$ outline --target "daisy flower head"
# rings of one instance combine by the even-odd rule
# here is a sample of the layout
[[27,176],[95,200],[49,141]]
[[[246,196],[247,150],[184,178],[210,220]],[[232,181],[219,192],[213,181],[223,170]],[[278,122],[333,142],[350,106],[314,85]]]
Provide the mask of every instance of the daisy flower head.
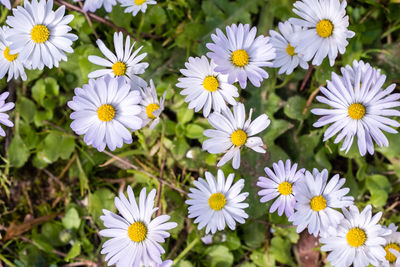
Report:
[[107,145],[110,150],[115,150],[116,147],[121,148],[124,143],[130,144],[132,141],[132,134],[128,129],[133,130],[137,130],[141,128],[142,122],[139,115],[142,110],[139,104],[141,100],[140,91],[130,91],[130,86],[122,77],[114,78],[110,76],[106,76],[95,80],[90,79],[88,84],[83,85],[83,88],[76,88],[73,100],[68,102],[68,106],[75,111],[69,116],[73,121],[70,127],[79,135],[84,135],[84,140],[86,144],[91,145],[100,151],[104,150]]
[[73,53],[72,45],[78,38],[75,34],[69,33],[72,29],[68,24],[73,20],[74,16],[70,15],[64,16],[65,12],[65,5],[60,6],[54,13],[53,8],[53,0],[39,0],[41,1],[34,0],[30,1],[24,1],[24,7],[20,6],[13,9],[13,16],[8,16],[6,22],[11,28],[6,40],[11,43],[9,47],[10,54],[17,54],[21,62],[29,62],[32,68],[41,70],[46,66],[49,68],[58,67],[60,60],[67,61],[67,57],[65,53]]
[[109,50],[101,40],[97,40],[97,44],[100,50],[107,59],[101,57],[92,55],[87,58],[92,63],[107,68],[100,69],[89,73],[88,78],[94,78],[101,77],[106,75],[110,75],[114,77],[124,77],[134,88],[131,89],[137,89],[137,87],[146,87],[147,85],[146,81],[136,75],[139,74],[143,74],[149,65],[147,62],[142,62],[140,61],[146,57],[147,53],[138,54],[143,47],[143,45],[133,52],[133,50],[135,43],[131,44],[129,35],[126,38],[124,47],[124,37],[122,32],[115,32],[113,37],[115,52],[115,54]]
[[[8,127],[12,127],[14,126],[13,122],[9,120],[9,115],[4,112],[11,110],[15,107],[15,103],[11,102],[6,103],[5,101],[9,95],[9,92],[5,92],[1,94],[0,95],[0,124],[2,124]],[[6,134],[2,127],[0,125],[0,136],[6,137]]]
[[297,228],[298,233],[302,232],[305,228],[308,228],[308,232],[316,237],[320,234],[323,236],[328,232],[329,227],[336,227],[343,218],[343,215],[335,209],[347,207],[353,204],[353,197],[345,195],[351,190],[348,188],[342,188],[346,180],[345,178],[340,178],[338,174],[334,175],[328,182],[328,171],[325,169],[321,172],[314,168],[313,173],[306,171],[304,176],[300,182],[296,183],[293,189],[294,194],[296,197],[295,212],[289,219]]
[[149,122],[153,121],[152,122],[149,128],[152,129],[159,123],[160,119],[159,117],[164,109],[164,105],[166,92],[166,90],[159,101],[154,83],[151,79],[149,87],[140,88],[142,99],[140,103],[142,107],[142,111],[140,115],[142,122],[142,127],[146,126]]
[[400,254],[400,232],[397,232],[397,226],[396,226],[392,223],[388,227],[384,227],[382,228],[390,230],[392,231],[390,235],[386,236],[385,237],[386,242],[383,246],[385,250],[386,254],[386,255],[382,262],[380,266],[389,267],[396,267],[396,261],[400,261],[395,253],[392,252],[393,250]]
[[348,43],[347,39],[353,37],[355,33],[348,30],[349,22],[349,18],[346,14],[347,1],[333,0],[304,0],[295,2],[293,12],[302,18],[290,18],[288,22],[306,28],[302,31],[296,32],[293,36],[292,41],[295,46],[295,52],[304,55],[304,60],[309,61],[313,58],[312,65],[320,65],[325,57],[329,58],[330,65],[333,66],[338,53],[344,54]]
[[370,154],[374,153],[374,140],[380,147],[389,145],[388,140],[382,131],[393,133],[398,133],[391,127],[398,127],[400,124],[396,121],[386,116],[400,116],[400,112],[394,108],[400,106],[400,93],[390,94],[395,90],[396,84],[389,85],[385,90],[381,89],[386,79],[386,75],[377,75],[378,70],[369,66],[366,71],[361,64],[353,73],[342,69],[343,78],[334,73],[332,73],[332,81],[327,81],[327,88],[321,87],[320,89],[324,96],[317,96],[317,100],[322,103],[329,105],[332,109],[321,108],[317,108],[310,111],[313,113],[321,116],[317,122],[313,124],[315,128],[331,124],[324,133],[324,142],[338,133],[334,143],[338,143],[344,139],[341,149],[348,152],[352,145],[355,136],[357,136],[357,142],[360,154],[364,156],[368,150]]
[[207,151],[212,154],[225,153],[216,166],[220,167],[233,158],[232,165],[234,169],[238,169],[240,166],[240,151],[243,146],[246,146],[259,153],[264,153],[267,151],[261,146],[264,146],[262,139],[254,136],[267,128],[271,122],[266,114],[262,114],[254,120],[251,120],[253,109],[250,109],[249,119],[245,120],[246,114],[244,104],[239,103],[233,107],[233,112],[228,108],[224,109],[221,113],[215,112],[209,115],[208,119],[209,123],[216,129],[206,129],[203,134],[211,139],[203,141],[202,149]]
[[19,60],[19,54],[10,54],[10,43],[6,39],[9,33],[9,27],[5,26],[0,27],[0,80],[8,73],[7,82],[11,80],[12,78],[16,79],[20,76],[23,80],[27,79],[24,68],[24,64]]
[[128,199],[122,191],[115,199],[115,205],[121,216],[110,211],[103,209],[104,215],[100,217],[106,228],[99,232],[102,237],[112,237],[104,243],[101,252],[103,254],[107,254],[104,260],[108,261],[108,266],[116,264],[116,266],[143,267],[141,266],[150,267],[165,267],[170,265],[170,261],[162,261],[161,256],[165,251],[159,243],[163,243],[170,235],[167,231],[176,227],[178,223],[172,222],[168,222],[171,216],[165,215],[156,216],[153,220],[151,217],[158,208],[154,208],[156,190],[153,188],[147,196],[145,187],[142,189],[137,202],[132,188],[128,186],[127,191]]
[[125,11],[123,12],[128,13],[132,13],[133,17],[137,15],[139,11],[143,11],[141,12],[145,13],[148,5],[153,5],[157,4],[157,1],[153,0],[119,0],[121,4],[122,7],[126,7]]
[[232,84],[237,81],[244,90],[247,85],[247,78],[255,87],[260,87],[262,80],[269,78],[268,73],[261,67],[272,67],[272,61],[275,57],[275,50],[270,42],[270,38],[261,35],[256,38],[257,27],[250,28],[249,24],[234,24],[226,27],[226,36],[218,27],[215,34],[211,35],[213,42],[206,45],[211,52],[206,53],[208,57],[214,60],[216,66],[215,71],[228,75],[228,82]]
[[4,5],[6,8],[10,10],[11,9],[11,5],[10,0],[0,0],[0,3]]
[[371,264],[374,266],[380,266],[380,260],[385,258],[386,253],[383,247],[385,243],[385,237],[391,233],[390,229],[384,229],[378,222],[383,214],[380,212],[372,216],[372,208],[369,204],[360,212],[356,206],[350,206],[349,209],[345,208],[342,209],[344,218],[336,228],[336,234],[324,237],[319,240],[322,245],[321,250],[330,252],[327,259],[332,266],[345,267],[352,265],[355,267],[363,267]]
[[290,41],[293,35],[297,32],[302,31],[302,27],[297,25],[293,25],[288,21],[283,22],[279,22],[278,26],[280,33],[274,30],[270,30],[271,42],[275,50],[276,56],[273,62],[273,67],[280,68],[278,72],[280,74],[286,73],[288,75],[292,73],[295,68],[299,65],[304,69],[308,69],[308,63],[303,59],[302,55],[295,52],[295,48]]
[[278,215],[281,216],[285,211],[285,215],[289,218],[294,212],[295,200],[295,196],[293,191],[293,187],[296,182],[304,176],[304,168],[297,170],[297,163],[291,165],[291,161],[287,160],[285,163],[281,160],[277,163],[273,163],[273,170],[267,167],[264,170],[268,177],[259,177],[256,185],[262,188],[257,194],[263,197],[260,200],[261,203],[264,203],[276,198],[276,199],[270,208],[270,214],[278,210]]
[[[112,11],[112,7],[117,4],[116,0],[84,0],[83,10],[84,12],[91,11],[89,12],[94,12],[98,9],[100,9],[103,5],[106,12],[110,13]],[[81,0],[74,0],[74,2],[78,2]]]
[[199,230],[206,227],[205,234],[211,233],[214,234],[217,230],[220,231],[224,230],[226,225],[232,230],[234,230],[237,223],[243,224],[248,216],[244,209],[250,205],[242,202],[248,197],[248,192],[240,193],[244,186],[244,179],[241,179],[234,183],[233,182],[235,175],[232,173],[227,176],[226,180],[222,170],[218,170],[217,175],[217,181],[215,178],[210,172],[205,172],[205,180],[201,178],[194,182],[195,188],[190,188],[189,199],[185,202],[189,207],[189,218],[196,218],[194,223],[198,223],[198,228]]
[[233,98],[239,96],[237,88],[228,82],[227,75],[221,74],[214,70],[216,66],[212,59],[211,62],[204,56],[200,58],[196,57],[197,58],[190,57],[188,61],[185,64],[186,69],[181,69],[180,71],[185,77],[178,79],[177,87],[182,88],[181,95],[186,95],[185,102],[189,103],[189,109],[193,109],[197,112],[202,109],[204,117],[208,117],[212,108],[214,111],[219,112],[227,107],[226,102],[232,105],[236,105],[237,101]]

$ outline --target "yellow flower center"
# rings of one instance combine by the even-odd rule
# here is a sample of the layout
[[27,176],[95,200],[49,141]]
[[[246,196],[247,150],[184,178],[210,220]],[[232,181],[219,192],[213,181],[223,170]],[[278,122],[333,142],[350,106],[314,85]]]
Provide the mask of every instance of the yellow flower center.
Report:
[[394,263],[395,262],[397,258],[394,254],[389,251],[389,249],[393,249],[398,251],[399,252],[400,252],[400,248],[399,244],[391,243],[385,246],[386,255],[385,257],[390,263]]
[[116,113],[115,109],[112,105],[108,104],[103,104],[105,105],[100,106],[97,111],[98,117],[101,121],[105,121],[106,122],[110,121],[115,117],[115,113]]
[[295,51],[295,47],[292,47],[289,43],[286,49],[287,54],[291,56],[295,55],[296,54]]
[[246,66],[249,62],[249,56],[247,52],[243,49],[238,49],[240,50],[233,51],[231,57],[231,59],[234,65],[238,67],[242,67]]
[[324,19],[318,22],[316,26],[316,30],[319,36],[323,38],[326,38],[332,35],[333,29],[334,27],[331,21]]
[[219,193],[214,193],[209,197],[208,201],[210,208],[216,211],[218,211],[222,209],[226,204],[226,199],[224,195],[225,194]]
[[231,139],[232,143],[236,146],[241,146],[245,144],[247,139],[247,135],[243,130],[239,129],[235,131],[231,134]]
[[349,116],[353,119],[356,120],[362,119],[366,112],[365,106],[359,103],[354,103],[349,106],[348,111]]
[[115,76],[121,76],[125,75],[127,69],[127,65],[123,62],[119,61],[117,62],[112,65],[112,69]]
[[36,25],[32,28],[31,33],[31,39],[36,43],[42,43],[46,42],[49,38],[50,36],[50,32],[48,28],[46,26],[42,25]]
[[12,62],[17,59],[18,55],[19,54],[10,54],[10,50],[9,47],[6,47],[3,53],[5,58],[9,61]]
[[278,189],[279,193],[282,195],[288,195],[292,193],[292,184],[286,181],[279,184]]
[[363,245],[365,243],[366,239],[366,235],[365,231],[357,227],[354,227],[349,230],[346,236],[347,241],[350,246],[355,247],[359,247]]
[[159,105],[157,104],[151,103],[153,104],[149,104],[146,108],[146,112],[147,116],[151,119],[155,119],[156,118],[153,114],[153,112],[157,110],[158,108],[159,110]]
[[327,205],[326,204],[327,201],[326,200],[322,195],[320,195],[312,198],[310,203],[311,209],[318,212],[326,208]]
[[141,5],[147,1],[145,0],[134,0],[136,5]]
[[147,228],[145,224],[141,222],[135,222],[129,226],[128,229],[128,235],[131,240],[135,242],[141,242],[145,240],[147,235]]
[[203,86],[205,90],[212,92],[216,91],[218,89],[219,83],[217,78],[213,76],[207,76],[204,80],[203,82]]

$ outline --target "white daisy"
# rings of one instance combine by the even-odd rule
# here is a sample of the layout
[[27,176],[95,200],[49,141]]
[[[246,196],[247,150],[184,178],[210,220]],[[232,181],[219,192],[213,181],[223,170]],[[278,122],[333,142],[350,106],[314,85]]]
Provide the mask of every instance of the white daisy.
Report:
[[227,102],[232,105],[236,105],[237,101],[233,98],[239,96],[237,88],[233,85],[227,82],[227,76],[214,71],[216,66],[213,61],[209,62],[205,55],[200,58],[189,57],[189,60],[185,64],[186,69],[181,69],[180,72],[187,77],[178,79],[177,87],[182,88],[181,95],[186,95],[185,102],[189,102],[189,109],[193,109],[197,112],[202,109],[204,117],[208,117],[212,107],[214,111],[219,112],[227,107],[226,101]]
[[386,88],[388,89],[381,90],[387,76],[383,75],[377,75],[377,70],[371,67],[366,70],[362,67],[358,67],[353,76],[344,67],[342,70],[343,77],[339,77],[336,73],[332,73],[332,81],[327,81],[327,88],[321,87],[321,91],[325,96],[317,96],[317,101],[327,104],[334,109],[323,109],[319,108],[311,110],[312,113],[323,116],[314,124],[314,127],[321,127],[333,123],[324,133],[324,142],[338,133],[334,143],[339,143],[344,137],[344,141],[341,150],[348,152],[353,142],[354,137],[357,135],[359,152],[363,157],[367,150],[370,154],[374,154],[374,148],[373,139],[380,147],[388,145],[388,140],[382,132],[382,130],[392,133],[398,132],[389,126],[396,127],[400,126],[398,122],[392,119],[387,118],[387,116],[400,116],[400,112],[392,108],[400,106],[400,94],[390,94],[396,87],[395,83]]
[[0,0],[0,3],[4,5],[7,9],[11,9],[11,5],[10,0]]
[[152,129],[159,123],[160,119],[159,117],[164,109],[164,105],[166,92],[166,90],[162,96],[159,101],[156,90],[153,80],[150,80],[150,87],[140,88],[142,99],[140,103],[142,107],[142,111],[140,115],[142,121],[142,127],[146,126],[151,120],[152,122],[149,128]]
[[88,57],[89,61],[97,65],[107,67],[107,68],[94,71],[88,74],[88,78],[95,78],[107,75],[115,77],[123,76],[127,81],[132,83],[132,86],[139,87],[146,87],[147,85],[146,81],[136,75],[139,74],[143,74],[149,65],[147,62],[139,62],[148,54],[145,53],[138,55],[143,46],[140,47],[132,53],[135,42],[130,46],[130,38],[128,35],[126,38],[124,47],[123,40],[124,38],[122,33],[114,32],[114,42],[115,54],[110,51],[101,40],[97,40],[97,44],[102,53],[107,59],[92,55]]
[[381,265],[379,266],[390,267],[396,267],[396,261],[398,260],[398,256],[395,255],[396,253],[392,253],[392,250],[396,251],[400,254],[400,232],[397,232],[397,226],[396,226],[392,223],[388,227],[384,227],[382,228],[390,230],[393,232],[389,235],[384,237],[386,241],[383,246],[385,250],[386,254],[385,258],[381,261]]
[[171,235],[166,231],[176,227],[178,223],[172,222],[168,222],[171,216],[163,215],[151,219],[153,213],[159,209],[154,207],[154,203],[157,190],[153,189],[146,197],[146,187],[141,190],[138,202],[136,200],[132,189],[129,185],[127,189],[128,200],[122,191],[115,199],[115,205],[122,216],[116,214],[107,210],[103,209],[104,215],[100,217],[107,229],[102,230],[99,232],[102,237],[112,237],[103,244],[101,253],[106,255],[105,259],[109,266],[115,264],[118,266],[135,267],[149,266],[153,267],[170,266],[171,262],[169,261],[162,262],[161,255],[166,252],[159,243],[163,243]]
[[351,190],[348,188],[342,188],[346,180],[345,178],[340,178],[338,174],[334,175],[328,182],[328,171],[325,169],[321,172],[314,168],[313,173],[306,171],[304,177],[301,182],[296,183],[293,189],[294,194],[296,197],[295,212],[289,219],[297,228],[298,233],[302,232],[307,227],[309,233],[317,237],[318,234],[325,235],[329,227],[330,226],[335,228],[343,218],[343,214],[334,209],[347,207],[353,204],[354,197],[348,196],[344,196]]
[[213,235],[217,230],[221,231],[224,230],[226,225],[232,230],[234,230],[236,226],[236,222],[243,224],[248,216],[244,210],[249,206],[247,203],[241,203],[248,197],[248,192],[240,193],[244,186],[244,179],[240,179],[235,183],[233,183],[234,177],[233,173],[229,174],[225,182],[225,177],[222,170],[218,170],[217,177],[217,181],[210,172],[205,172],[205,181],[202,177],[193,183],[196,188],[190,188],[189,199],[185,203],[189,205],[189,218],[196,218],[194,223],[199,223],[198,228],[199,230],[206,227],[205,233],[207,234],[211,232]]
[[131,132],[127,129],[136,130],[141,128],[142,122],[139,116],[142,109],[139,105],[141,98],[139,91],[131,91],[130,86],[122,77],[114,78],[107,76],[94,80],[90,78],[89,84],[85,84],[82,88],[76,88],[73,100],[68,102],[68,106],[75,111],[69,116],[73,121],[70,127],[79,135],[84,135],[84,140],[86,144],[91,145],[100,151],[104,151],[106,144],[110,150],[115,150],[116,147],[121,148],[124,143],[130,144],[132,140]]
[[233,115],[229,108],[225,109],[220,113],[215,112],[209,115],[208,119],[209,123],[216,129],[206,129],[203,134],[211,139],[203,141],[202,149],[214,154],[225,153],[216,166],[220,167],[233,158],[232,165],[234,169],[238,169],[240,166],[240,150],[244,145],[259,153],[265,153],[266,151],[262,146],[264,145],[261,138],[253,136],[264,130],[269,126],[270,122],[266,114],[262,114],[253,121],[251,119],[253,109],[250,109],[249,118],[245,121],[246,114],[244,105],[239,103],[233,107]]
[[379,261],[385,257],[385,251],[382,246],[385,242],[385,237],[392,232],[388,229],[384,229],[381,225],[377,224],[382,215],[381,211],[372,217],[372,207],[369,205],[360,213],[356,206],[352,206],[348,209],[342,209],[344,216],[344,218],[337,227],[336,234],[322,238],[318,241],[323,244],[321,248],[322,251],[330,251],[327,259],[331,264],[333,266],[347,267],[353,264],[354,267],[362,267],[370,265],[379,266]]
[[[112,11],[112,7],[117,4],[116,0],[84,0],[83,10],[84,12],[91,11],[89,12],[94,12],[98,9],[100,9],[103,5],[106,12],[110,13]],[[78,2],[81,0],[74,0],[74,2]]]
[[348,43],[346,39],[354,37],[355,33],[347,29],[349,25],[349,19],[346,12],[347,1],[333,0],[305,0],[295,2],[293,12],[303,19],[294,18],[290,18],[289,22],[295,25],[307,28],[302,31],[297,32],[293,34],[292,41],[295,47],[295,52],[304,55],[304,60],[309,61],[314,57],[312,64],[316,65],[320,65],[325,57],[329,57],[330,66],[333,66],[338,53],[344,54]]
[[58,67],[61,60],[67,61],[67,57],[65,53],[73,53],[72,47],[73,42],[79,38],[74,34],[68,33],[73,29],[67,25],[74,19],[74,15],[68,15],[64,16],[65,10],[65,5],[60,6],[54,13],[53,9],[53,0],[40,0],[40,3],[36,0],[32,0],[32,2],[24,1],[24,7],[20,6],[13,9],[13,16],[8,16],[6,23],[12,27],[7,39],[11,44],[9,48],[11,54],[15,54],[19,53],[18,57],[21,62],[27,62],[31,63],[32,68],[42,70],[45,66],[52,68],[53,66]]
[[304,69],[308,69],[308,63],[303,59],[302,55],[295,52],[295,47],[290,41],[294,33],[302,31],[302,27],[296,25],[292,25],[290,22],[286,21],[284,23],[280,22],[278,25],[280,33],[273,30],[270,30],[269,32],[271,36],[271,42],[275,50],[276,56],[273,62],[273,67],[280,68],[278,72],[279,74],[286,73],[288,75],[292,73],[295,68],[299,65]]
[[9,33],[9,27],[5,26],[0,27],[0,80],[8,73],[7,82],[11,80],[12,78],[16,79],[20,76],[23,80],[27,79],[24,68],[24,64],[20,60],[18,54],[11,54],[9,49],[10,43],[6,39]]
[[127,13],[132,13],[133,16],[136,16],[139,11],[141,11],[144,13],[146,12],[147,6],[148,5],[154,5],[158,2],[154,0],[119,0],[119,3],[120,1],[122,7],[127,7],[124,12]]
[[257,186],[263,188],[257,194],[263,197],[259,200],[262,204],[275,198],[276,199],[270,208],[270,212],[273,213],[278,209],[278,215],[281,216],[285,211],[285,215],[289,218],[294,212],[295,201],[296,202],[294,193],[292,189],[295,183],[304,176],[304,168],[297,170],[297,163],[291,165],[291,161],[287,159],[285,166],[282,160],[277,163],[273,163],[273,167],[274,171],[267,167],[264,169],[269,178],[263,177],[258,178]]
[[232,84],[238,80],[241,88],[245,89],[247,85],[247,78],[254,86],[259,87],[263,79],[267,79],[269,75],[262,67],[272,67],[272,61],[275,57],[275,53],[271,43],[269,42],[270,38],[261,35],[256,38],[257,29],[248,25],[238,24],[240,25],[233,24],[226,27],[227,37],[218,27],[216,30],[216,35],[212,33],[211,37],[214,42],[206,45],[211,52],[206,53],[208,57],[214,60],[216,66],[215,71],[228,75],[228,82]]
[[[9,115],[4,112],[11,110],[15,107],[15,103],[11,102],[6,103],[5,100],[9,96],[9,92],[5,92],[1,94],[0,95],[0,123],[8,127],[12,127],[14,126],[13,122],[9,120]],[[5,137],[6,135],[5,131],[3,129],[0,124],[0,137],[1,136]]]

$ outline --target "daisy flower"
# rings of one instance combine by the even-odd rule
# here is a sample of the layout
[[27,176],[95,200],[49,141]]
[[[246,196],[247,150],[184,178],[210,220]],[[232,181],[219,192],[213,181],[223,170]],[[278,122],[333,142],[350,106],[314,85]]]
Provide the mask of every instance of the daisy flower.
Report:
[[204,117],[208,117],[212,107],[214,111],[219,112],[227,107],[226,101],[227,102],[232,105],[236,105],[237,101],[233,98],[239,96],[237,88],[233,85],[227,82],[227,75],[220,74],[214,70],[216,66],[213,61],[210,62],[204,55],[200,58],[196,57],[197,58],[190,57],[188,61],[185,65],[186,69],[181,69],[180,72],[187,77],[178,79],[177,87],[182,88],[181,95],[186,95],[185,102],[189,103],[189,109],[193,109],[197,112],[202,109]]
[[0,3],[4,5],[6,8],[10,10],[11,9],[11,5],[10,0],[0,0]]
[[152,129],[159,123],[160,119],[159,117],[164,109],[164,105],[166,92],[166,90],[162,96],[159,101],[156,90],[153,80],[150,80],[150,87],[140,88],[142,99],[140,103],[142,107],[142,111],[140,115],[143,122],[142,127],[146,126],[151,120],[152,122],[149,128]]
[[[89,12],[94,12],[98,9],[100,9],[103,5],[106,12],[110,13],[112,11],[112,7],[117,4],[116,0],[84,0],[83,10],[84,12],[91,11]],[[78,2],[81,0],[74,0],[74,2]]]
[[[13,122],[9,120],[9,115],[4,112],[11,110],[15,107],[15,103],[11,102],[6,103],[5,100],[9,96],[9,92],[5,92],[1,94],[0,95],[0,124],[2,124],[8,127],[12,127],[14,126]],[[6,137],[6,134],[2,127],[0,125],[0,136]]]
[[384,227],[382,228],[390,230],[393,232],[389,235],[384,237],[386,241],[383,246],[385,250],[386,254],[386,255],[380,266],[389,267],[396,267],[396,261],[398,260],[398,256],[395,255],[397,254],[392,252],[393,250],[397,252],[398,253],[400,253],[400,232],[397,232],[397,226],[396,226],[392,223],[388,227]]
[[107,229],[101,230],[100,235],[106,237],[112,237],[104,243],[101,252],[103,254],[107,254],[105,258],[109,266],[115,264],[118,266],[140,267],[145,266],[158,267],[162,267],[170,266],[171,262],[169,261],[162,262],[161,255],[166,252],[159,243],[164,243],[166,238],[171,235],[166,231],[176,227],[178,223],[172,222],[168,222],[171,216],[165,215],[161,215],[151,220],[153,213],[159,209],[154,207],[154,203],[156,194],[156,189],[151,190],[147,196],[145,187],[140,192],[138,203],[132,189],[129,185],[127,189],[128,199],[122,191],[115,199],[115,206],[122,216],[116,214],[110,211],[103,209],[104,215],[100,217]]
[[396,267],[400,267],[400,252],[398,250],[394,249],[389,249],[389,250],[397,259],[394,265]]
[[6,39],[9,32],[9,27],[5,26],[0,27],[0,80],[8,73],[7,82],[11,80],[12,78],[16,79],[20,76],[24,81],[27,79],[24,68],[24,64],[19,60],[19,54],[10,54],[10,47],[9,49],[10,43]]
[[46,66],[49,68],[58,67],[61,60],[67,61],[67,57],[65,53],[73,53],[72,45],[78,38],[75,34],[69,33],[72,28],[67,25],[74,19],[74,15],[68,15],[64,16],[65,10],[65,5],[60,6],[54,13],[53,9],[53,0],[40,0],[40,3],[36,0],[28,1],[24,1],[24,7],[20,6],[13,9],[13,16],[8,16],[6,23],[11,27],[7,40],[11,44],[9,47],[11,55],[19,53],[18,57],[21,62],[29,62],[33,69],[37,69],[41,70]]
[[344,216],[344,218],[337,227],[336,234],[322,238],[318,241],[323,244],[321,248],[322,251],[330,251],[327,260],[334,266],[346,267],[352,265],[355,267],[362,267],[370,265],[379,266],[379,261],[385,257],[385,249],[382,247],[385,243],[385,237],[392,232],[388,229],[384,229],[381,225],[377,224],[382,215],[381,211],[372,217],[372,207],[369,205],[360,213],[356,206],[352,206],[348,209],[342,209]]
[[95,80],[90,79],[89,84],[85,84],[82,88],[76,88],[73,100],[68,102],[68,106],[75,111],[69,116],[73,121],[70,127],[79,135],[84,135],[84,140],[86,144],[91,145],[101,151],[103,151],[107,145],[110,150],[115,150],[116,147],[121,148],[124,143],[130,144],[132,141],[132,136],[129,130],[136,130],[141,128],[142,122],[139,116],[142,109],[139,105],[141,98],[139,91],[130,91],[130,85],[122,78],[114,78],[110,76],[106,76]]
[[342,70],[343,77],[339,77],[336,73],[332,73],[332,81],[327,81],[327,88],[321,86],[320,90],[326,96],[317,96],[317,100],[322,103],[328,104],[332,109],[319,108],[310,110],[312,113],[323,116],[314,124],[314,127],[321,127],[333,123],[327,129],[324,134],[324,142],[338,133],[334,143],[338,143],[345,138],[341,149],[347,152],[351,147],[355,136],[357,135],[357,141],[360,154],[364,156],[368,150],[370,154],[374,153],[374,141],[381,147],[389,144],[382,130],[391,133],[396,133],[398,132],[389,126],[398,127],[400,124],[396,121],[386,116],[400,116],[400,112],[392,108],[400,106],[400,94],[390,94],[395,90],[396,84],[389,85],[385,90],[381,89],[386,79],[386,75],[377,75],[379,71],[369,66],[366,71],[361,65],[355,71],[353,75],[345,69]]
[[137,15],[139,11],[143,11],[141,12],[146,13],[147,5],[154,5],[158,2],[154,0],[119,0],[119,3],[120,1],[122,7],[127,7],[124,12],[127,13],[132,13],[133,17]]
[[280,68],[278,72],[279,74],[286,73],[288,75],[292,73],[295,68],[299,65],[304,69],[308,69],[308,63],[303,59],[302,55],[295,52],[295,48],[290,41],[293,35],[297,32],[302,31],[302,27],[297,25],[293,25],[287,21],[283,23],[280,21],[278,25],[280,33],[273,30],[270,30],[269,32],[271,36],[271,43],[275,49],[276,56],[273,62],[273,67]]
[[248,25],[238,24],[240,25],[233,24],[226,27],[227,36],[217,27],[216,34],[212,34],[211,37],[214,43],[205,44],[211,52],[206,53],[208,57],[214,60],[216,66],[215,71],[228,75],[228,82],[232,84],[238,80],[241,88],[245,89],[247,85],[247,78],[255,87],[260,87],[262,81],[269,77],[268,73],[260,67],[272,67],[272,61],[275,57],[275,52],[269,37],[265,37],[261,35],[256,38],[257,29]]
[[293,192],[296,197],[295,212],[289,219],[297,228],[298,233],[302,232],[307,227],[309,233],[317,237],[320,232],[322,236],[327,233],[329,226],[336,227],[343,218],[343,214],[334,209],[347,207],[353,204],[353,197],[349,196],[344,196],[351,190],[348,188],[342,188],[346,180],[345,178],[339,178],[338,174],[334,175],[328,182],[328,172],[325,168],[321,173],[315,168],[312,173],[308,171],[305,172],[304,178],[293,187]]
[[236,222],[243,224],[248,216],[244,210],[249,206],[247,203],[241,203],[248,197],[248,192],[240,193],[244,186],[244,179],[240,179],[235,183],[233,183],[234,177],[233,173],[229,174],[225,181],[223,170],[218,170],[217,175],[217,181],[210,172],[205,172],[205,179],[201,178],[194,182],[195,188],[190,188],[189,199],[185,203],[189,205],[189,218],[196,218],[194,223],[199,223],[198,228],[199,230],[206,227],[205,234],[211,233],[213,234],[218,230],[224,230],[226,225],[232,230],[234,230],[236,226]]
[[281,216],[285,211],[285,215],[289,218],[294,212],[295,201],[295,197],[292,189],[294,184],[296,183],[298,179],[303,177],[305,169],[303,168],[297,171],[297,163],[291,165],[291,161],[287,160],[285,165],[281,159],[278,163],[273,163],[273,167],[274,171],[269,168],[264,168],[265,172],[269,178],[263,177],[258,178],[257,186],[261,187],[263,189],[257,193],[262,197],[260,202],[264,203],[271,200],[276,198],[276,199],[270,208],[270,213],[275,212],[278,208],[278,215]]
[[293,12],[303,19],[294,18],[290,18],[289,22],[295,25],[307,28],[302,31],[294,33],[291,40],[296,48],[294,52],[304,54],[304,60],[309,61],[313,58],[312,64],[316,65],[320,65],[325,57],[329,58],[330,65],[333,66],[338,53],[344,54],[348,43],[347,39],[353,37],[355,33],[347,29],[349,25],[349,19],[346,12],[347,1],[333,0],[305,0],[295,2]]
[[106,67],[89,73],[88,78],[95,78],[107,75],[115,77],[123,76],[127,81],[132,83],[133,86],[146,87],[147,83],[141,78],[136,75],[139,74],[143,74],[145,70],[149,65],[149,64],[145,62],[139,63],[148,54],[145,53],[138,55],[143,46],[140,47],[132,53],[135,43],[133,43],[131,47],[129,35],[125,39],[125,47],[123,43],[124,38],[122,32],[116,33],[115,31],[113,38],[114,42],[115,54],[110,51],[101,40],[97,40],[97,44],[102,53],[107,59],[100,57],[91,55],[88,58],[91,63],[101,66]]
[[240,166],[240,151],[243,146],[246,146],[259,153],[265,153],[266,151],[262,146],[264,145],[261,138],[253,136],[264,130],[269,126],[270,122],[266,114],[262,114],[253,121],[251,120],[253,109],[250,109],[249,118],[245,121],[246,114],[244,105],[239,103],[233,107],[233,115],[229,108],[224,109],[221,113],[213,112],[208,118],[209,123],[216,129],[206,129],[203,134],[211,139],[203,141],[202,149],[207,151],[212,154],[225,153],[216,166],[220,167],[233,158],[232,165],[234,169],[238,169]]

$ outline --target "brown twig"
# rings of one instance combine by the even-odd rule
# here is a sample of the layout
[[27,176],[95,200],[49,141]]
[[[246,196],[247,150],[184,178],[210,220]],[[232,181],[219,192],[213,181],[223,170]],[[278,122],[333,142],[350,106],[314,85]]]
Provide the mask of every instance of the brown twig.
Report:
[[75,160],[77,156],[77,155],[75,152],[73,156],[71,159],[67,164],[65,167],[58,176],[57,178],[60,179],[63,177],[70,167]]
[[320,91],[320,87],[317,88],[317,89],[313,91],[307,100],[306,105],[302,113],[304,115],[306,114],[313,100],[319,92]]
[[[95,35],[96,39],[99,39],[99,35],[98,37],[97,33],[94,28],[91,20],[87,13],[88,12],[85,12],[83,13],[87,20],[89,25],[92,30],[93,34]],[[81,1],[78,1],[78,3],[81,9],[83,10],[83,6]]]
[[309,68],[301,84],[299,92],[303,91],[308,81],[309,80],[314,69],[314,65],[313,67],[312,63],[309,67]]

